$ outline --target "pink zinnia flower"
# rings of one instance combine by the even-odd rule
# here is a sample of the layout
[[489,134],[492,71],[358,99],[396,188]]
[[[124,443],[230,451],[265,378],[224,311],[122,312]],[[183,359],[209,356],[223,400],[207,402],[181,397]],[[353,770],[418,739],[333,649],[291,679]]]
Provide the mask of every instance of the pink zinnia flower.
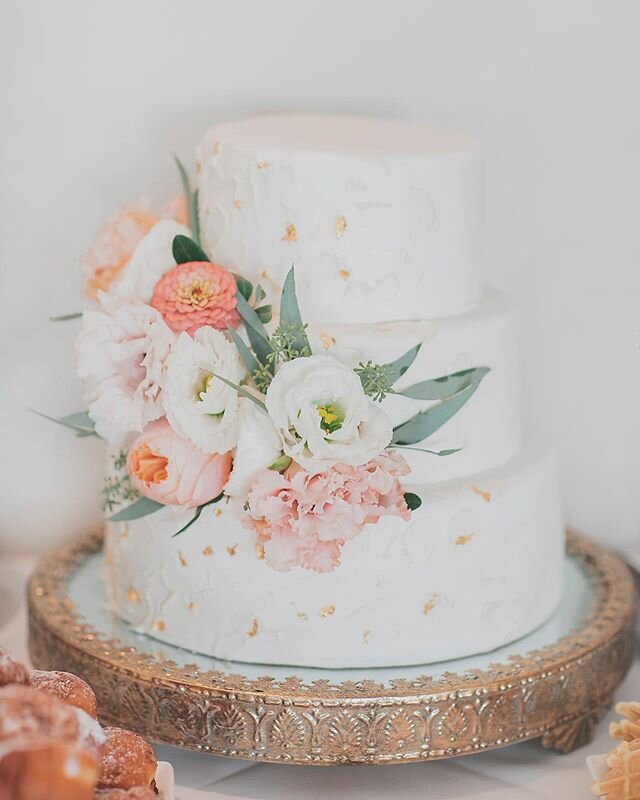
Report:
[[208,262],[186,262],[178,265],[164,274],[156,285],[150,303],[159,311],[170,328],[177,333],[185,331],[191,335],[200,327],[207,325],[220,330],[226,330],[227,326],[238,327],[240,320],[236,307],[236,283],[231,273],[219,265]]
[[162,504],[195,507],[208,502],[219,495],[228,481],[231,467],[231,454],[205,454],[188,441],[174,432],[165,418],[150,424],[131,446],[127,458],[127,469],[134,487],[144,496]]
[[358,535],[367,523],[376,523],[382,516],[393,515],[409,520],[410,514],[399,479],[410,471],[406,461],[396,453],[385,452],[363,465],[355,467],[339,464],[323,473],[313,474],[294,466],[282,475],[266,470],[254,481],[248,495],[249,514],[246,524],[255,530],[265,549],[266,560],[275,569],[286,571],[296,566],[320,572],[330,571],[339,565],[341,549],[345,541]]

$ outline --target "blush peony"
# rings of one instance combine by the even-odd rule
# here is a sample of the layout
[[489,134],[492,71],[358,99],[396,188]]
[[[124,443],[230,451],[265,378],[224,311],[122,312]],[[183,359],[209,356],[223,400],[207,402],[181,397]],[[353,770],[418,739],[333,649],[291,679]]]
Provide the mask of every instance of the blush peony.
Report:
[[236,308],[236,283],[232,274],[221,266],[208,262],[186,262],[178,265],[164,274],[156,285],[151,298],[151,305],[159,311],[171,329],[177,333],[184,331],[191,334],[204,325],[221,330],[239,325],[240,318]]
[[166,420],[162,419],[150,424],[131,446],[127,458],[127,469],[133,485],[143,496],[166,505],[178,505],[189,508],[205,504],[221,494],[229,477],[231,462],[231,454],[205,454],[174,431]]
[[83,315],[82,326],[76,342],[78,374],[84,386],[89,414],[94,421],[97,433],[111,443],[122,444],[130,432],[141,432],[148,423],[164,415],[164,409],[161,399],[161,386],[165,362],[175,337],[156,310],[142,303],[132,303],[102,292],[98,296],[101,309],[86,311]]
[[[98,291],[108,291],[130,260],[138,244],[151,230],[161,218],[170,218],[186,224],[185,201],[176,198],[162,210],[158,216],[147,199],[141,199],[123,208],[108,219],[82,260],[85,294],[92,299],[96,299]],[[166,267],[168,269],[173,263],[173,259]]]
[[244,523],[256,531],[264,547],[266,560],[275,569],[285,571],[297,566],[320,572],[330,571],[339,565],[341,547],[345,541],[358,535],[366,524],[375,523],[383,516],[394,515],[406,520],[410,515],[399,478],[409,473],[409,468],[402,456],[392,452],[385,452],[363,465],[354,467],[341,464],[321,473],[309,473],[295,466],[282,475],[272,471],[263,471],[252,485],[248,495],[248,515]]
[[280,366],[267,391],[265,402],[274,426],[282,438],[284,452],[304,468],[312,471],[325,469],[336,464],[362,465],[381,453],[390,442],[392,435],[392,425],[386,414],[364,393],[359,377],[350,368],[327,354],[289,360]]

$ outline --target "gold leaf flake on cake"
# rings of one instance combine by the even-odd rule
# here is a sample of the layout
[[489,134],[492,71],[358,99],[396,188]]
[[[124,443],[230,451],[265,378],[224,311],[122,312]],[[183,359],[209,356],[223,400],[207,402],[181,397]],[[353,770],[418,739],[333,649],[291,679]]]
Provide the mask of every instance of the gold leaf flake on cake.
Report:
[[195,162],[195,168],[196,174],[200,174],[202,170],[202,165],[199,159],[198,158]]
[[347,228],[347,222],[344,216],[341,215],[336,218],[335,225],[335,232],[336,238],[340,239],[345,232]]
[[483,499],[487,503],[491,501],[491,494],[489,491],[483,490],[475,485],[471,485],[470,487],[472,491]]
[[272,280],[270,273],[266,270],[262,270],[260,274],[261,276],[262,277],[267,280]]
[[256,555],[259,560],[263,560],[265,557],[265,550],[263,545],[259,542],[255,544],[255,549]]
[[306,612],[298,612],[297,615],[301,620],[308,621],[308,616]]
[[455,543],[457,545],[464,545],[468,543],[473,538],[475,534],[471,533],[473,534],[460,535],[456,538]]
[[202,550],[202,554],[204,557],[208,557],[213,555],[213,548],[209,545]]
[[365,644],[369,644],[368,643],[370,635],[370,631],[369,630],[365,630],[363,633],[363,640]]
[[131,585],[126,592],[126,598],[129,603],[136,604],[140,603],[140,596],[138,591]]
[[293,242],[297,241],[297,230],[294,224],[288,224],[286,227],[284,236],[282,237],[282,241]]
[[423,607],[423,614],[427,615],[437,606],[440,597],[436,594],[432,594]]
[[164,631],[166,627],[166,625],[164,621],[160,619],[154,621],[152,626],[153,630],[160,632]]
[[258,161],[256,165],[257,169],[261,170],[267,168],[271,166],[271,162],[265,161]]
[[223,510],[220,508],[216,508],[215,511],[215,516],[219,517],[223,514]]
[[235,556],[237,549],[238,545],[237,544],[232,546],[227,546],[226,550],[230,556]]
[[234,200],[233,204],[236,209],[238,209],[242,208],[243,204],[242,201],[238,200]]
[[328,350],[337,343],[335,338],[324,332],[320,332],[320,337],[324,350]]
[[350,277],[351,273],[350,269],[343,268],[341,269],[340,269],[338,275],[346,281]]
[[187,609],[188,609],[190,613],[194,613],[197,609],[197,605],[195,602],[191,601],[187,604]]
[[254,617],[252,624],[252,625],[249,631],[247,631],[247,635],[250,639],[254,637],[258,634],[259,630],[259,624],[258,620]]
[[181,565],[185,567],[189,565],[186,559],[183,555],[181,551],[178,551],[178,557]]
[[328,605],[323,607],[320,611],[320,616],[325,618],[330,616],[334,614],[335,612],[335,606],[333,605]]
[[127,539],[129,534],[128,524],[124,523],[121,525],[120,532],[120,538],[123,539]]

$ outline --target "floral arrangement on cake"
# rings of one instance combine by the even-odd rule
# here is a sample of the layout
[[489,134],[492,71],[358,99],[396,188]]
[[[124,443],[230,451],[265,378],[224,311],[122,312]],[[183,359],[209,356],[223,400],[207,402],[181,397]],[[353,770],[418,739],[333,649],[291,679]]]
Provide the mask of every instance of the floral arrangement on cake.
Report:
[[[393,387],[418,356],[420,342],[389,364],[360,363],[355,369],[327,353],[313,353],[296,294],[294,267],[286,277],[276,309],[266,302],[266,289],[212,261],[200,243],[197,192],[192,191],[186,171],[178,161],[185,194],[157,213],[146,201],[131,205],[109,220],[83,261],[85,293],[96,305],[84,312],[54,319],[83,318],[77,341],[78,373],[85,390],[88,410],[55,420],[84,436],[99,435],[114,448],[113,468],[103,491],[104,506],[112,521],[133,520],[171,506],[190,510],[189,519],[173,535],[182,535],[209,505],[236,501],[245,525],[254,531],[268,564],[281,571],[297,566],[321,572],[337,567],[343,544],[388,514],[408,520],[423,500],[402,488],[409,470],[401,449],[414,449],[463,407],[488,371],[486,367],[468,369],[399,390]],[[395,428],[380,404],[390,393],[431,403]],[[423,451],[445,457],[457,450]]]

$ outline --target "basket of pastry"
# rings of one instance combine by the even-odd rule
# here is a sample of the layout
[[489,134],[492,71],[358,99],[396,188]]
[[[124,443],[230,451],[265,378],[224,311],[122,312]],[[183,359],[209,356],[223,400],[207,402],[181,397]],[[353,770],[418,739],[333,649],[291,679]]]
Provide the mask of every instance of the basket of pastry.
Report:
[[102,727],[98,722],[96,698],[90,686],[77,676],[63,672],[30,671],[0,649],[0,800],[173,800],[173,780],[170,765],[163,765],[160,771],[153,748],[138,734],[119,728]]
[[619,744],[607,755],[591,756],[587,758],[587,764],[594,780],[592,792],[603,800],[640,800],[640,702],[620,702],[614,708],[621,717],[619,721],[611,723],[609,732],[613,739],[618,740]]

